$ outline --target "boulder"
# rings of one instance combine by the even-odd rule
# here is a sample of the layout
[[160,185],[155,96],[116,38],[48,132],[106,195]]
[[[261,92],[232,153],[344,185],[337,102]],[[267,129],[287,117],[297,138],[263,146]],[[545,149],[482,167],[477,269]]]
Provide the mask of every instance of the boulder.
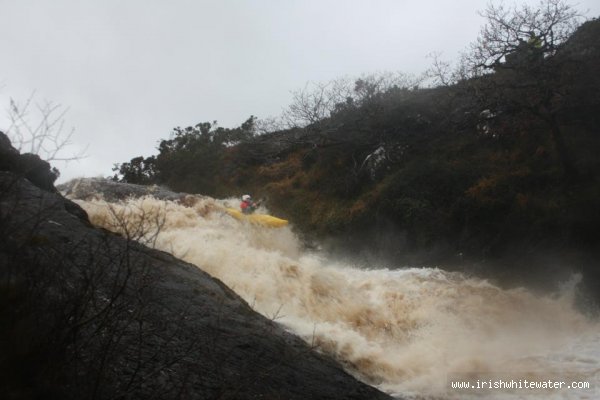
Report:
[[[12,165],[0,173],[0,352],[0,391],[12,399],[52,398],[61,399],[148,399],[390,399],[387,395],[349,375],[333,360],[317,351],[275,322],[257,313],[240,297],[221,282],[201,270],[166,253],[150,249],[127,238],[91,226],[68,210],[74,205],[54,191],[44,189],[14,171]],[[15,155],[9,148],[3,147],[4,154]]]

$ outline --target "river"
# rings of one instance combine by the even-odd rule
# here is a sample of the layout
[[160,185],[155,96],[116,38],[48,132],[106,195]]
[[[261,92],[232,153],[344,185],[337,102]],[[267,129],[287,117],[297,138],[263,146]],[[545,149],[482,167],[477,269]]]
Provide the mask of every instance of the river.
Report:
[[[122,203],[76,200],[89,214],[94,224],[116,231],[144,226],[142,240],[193,264],[224,282],[260,313],[275,320],[321,351],[330,354],[357,378],[395,396],[412,399],[454,399],[477,398],[504,399],[600,399],[600,324],[574,308],[573,301],[579,277],[574,275],[558,292],[541,296],[523,288],[504,290],[486,281],[437,268],[356,266],[334,261],[317,252],[306,251],[290,226],[274,229],[237,221],[221,210],[223,206],[237,204],[235,199],[219,200],[201,197],[186,205],[147,197]],[[523,388],[524,383],[565,382],[561,388]],[[453,379],[476,386],[493,386],[488,390],[451,388]],[[569,388],[574,382],[588,383],[589,387]],[[512,382],[518,387],[509,390],[499,382]],[[130,225],[116,224],[116,220],[127,220]]]

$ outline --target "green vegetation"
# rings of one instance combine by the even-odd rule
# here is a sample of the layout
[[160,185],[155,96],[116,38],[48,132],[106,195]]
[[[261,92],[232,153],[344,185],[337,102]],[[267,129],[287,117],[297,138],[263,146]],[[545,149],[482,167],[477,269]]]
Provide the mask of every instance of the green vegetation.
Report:
[[[594,254],[600,246],[600,157],[599,115],[600,85],[596,67],[600,64],[600,21],[594,20],[579,24],[577,14],[560,0],[543,1],[541,10],[488,8],[483,15],[489,20],[480,37],[454,70],[437,60],[431,74],[439,86],[419,88],[417,80],[372,76],[357,79],[352,87],[337,81],[296,92],[287,127],[258,134],[254,116],[236,129],[213,128],[207,123],[174,131],[170,139],[160,143],[158,155],[121,164],[115,179],[135,183],[162,183],[173,189],[216,196],[231,196],[249,192],[268,199],[268,205],[274,214],[290,219],[301,232],[318,237],[344,236],[384,229],[404,233],[405,243],[391,243],[391,252],[400,247],[410,253],[442,248],[445,255],[463,254],[479,260],[547,250]],[[490,53],[481,52],[502,37],[510,39]],[[505,25],[494,24],[495,18],[504,18]]]

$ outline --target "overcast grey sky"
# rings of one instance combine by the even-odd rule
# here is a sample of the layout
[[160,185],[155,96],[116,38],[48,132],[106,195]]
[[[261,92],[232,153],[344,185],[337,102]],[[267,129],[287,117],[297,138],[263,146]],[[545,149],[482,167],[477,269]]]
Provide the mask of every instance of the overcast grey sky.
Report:
[[[450,60],[475,39],[483,22],[476,12],[487,5],[483,0],[234,0],[36,0],[0,0],[0,48],[2,52],[0,67],[0,130],[5,130],[8,123],[4,115],[11,97],[23,103],[35,89],[38,102],[46,99],[70,107],[65,122],[75,130],[73,150],[89,145],[87,159],[65,165],[57,164],[62,173],[61,181],[78,176],[108,176],[114,163],[127,161],[134,156],[155,154],[158,140],[168,137],[173,127],[194,125],[199,122],[216,120],[224,127],[238,126],[251,115],[263,118],[279,115],[291,98],[291,91],[302,87],[309,81],[328,81],[339,77],[386,71],[421,72],[430,65],[429,52],[440,51]],[[581,0],[576,7],[588,17],[600,16],[600,1]]]

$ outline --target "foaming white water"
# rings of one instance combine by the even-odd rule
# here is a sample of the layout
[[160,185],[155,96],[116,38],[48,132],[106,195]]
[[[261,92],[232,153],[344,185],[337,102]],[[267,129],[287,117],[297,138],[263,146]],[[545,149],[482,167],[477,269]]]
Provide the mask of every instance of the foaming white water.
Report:
[[[389,393],[418,398],[600,398],[600,326],[573,309],[571,299],[572,288],[559,297],[538,297],[524,289],[502,290],[482,280],[468,278],[436,269],[364,270],[324,261],[316,255],[303,252],[298,240],[289,228],[272,229],[241,223],[220,210],[224,202],[198,197],[186,206],[149,197],[118,204],[77,201],[90,215],[93,223],[115,231],[136,232],[136,227],[143,226],[146,239],[157,247],[196,265],[224,282],[262,314],[275,319],[310,343],[339,360],[355,375]],[[458,391],[449,388],[448,379],[457,376],[471,375],[534,380],[561,379],[567,381],[589,381],[592,388],[577,390]],[[152,228],[158,225],[161,229],[157,233]],[[119,219],[130,221],[124,225]]]

